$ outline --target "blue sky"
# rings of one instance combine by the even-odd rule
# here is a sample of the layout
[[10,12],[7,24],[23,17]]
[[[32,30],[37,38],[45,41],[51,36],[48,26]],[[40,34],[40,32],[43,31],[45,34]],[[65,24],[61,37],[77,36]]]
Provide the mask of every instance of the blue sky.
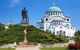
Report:
[[11,22],[15,24],[16,23],[20,23],[21,21],[21,16],[22,18],[21,13],[21,11],[23,7],[26,7],[28,11],[29,21],[30,21],[30,25],[36,25],[37,21],[43,17],[45,12],[52,4],[53,3],[55,3],[64,13],[66,15],[70,16],[71,20],[71,22],[73,25],[74,26],[78,29],[80,28],[80,21],[79,23],[80,19],[80,0],[0,0],[0,22],[4,24],[8,24],[8,22],[13,21]]

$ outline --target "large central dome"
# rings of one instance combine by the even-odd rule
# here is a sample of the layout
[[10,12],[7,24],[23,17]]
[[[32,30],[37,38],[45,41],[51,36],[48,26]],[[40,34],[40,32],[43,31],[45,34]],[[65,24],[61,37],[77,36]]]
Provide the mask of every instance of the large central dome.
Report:
[[58,12],[62,12],[62,10],[58,7],[53,4],[47,11],[48,12],[57,11]]

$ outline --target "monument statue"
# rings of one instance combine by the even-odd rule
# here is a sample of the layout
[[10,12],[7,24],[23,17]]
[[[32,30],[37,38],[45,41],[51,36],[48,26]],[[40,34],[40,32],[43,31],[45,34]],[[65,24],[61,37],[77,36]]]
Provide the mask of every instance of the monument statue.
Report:
[[28,17],[26,8],[24,7],[22,10],[22,19],[21,24],[29,24],[29,17]]
[[22,11],[22,16],[25,17],[27,16],[27,11],[25,7],[24,8]]
[[24,7],[22,10],[22,19],[21,24],[24,28],[24,41],[21,43],[20,44],[24,46],[28,45],[29,44],[26,36],[27,34],[27,28],[29,25],[29,17],[28,17],[26,8]]

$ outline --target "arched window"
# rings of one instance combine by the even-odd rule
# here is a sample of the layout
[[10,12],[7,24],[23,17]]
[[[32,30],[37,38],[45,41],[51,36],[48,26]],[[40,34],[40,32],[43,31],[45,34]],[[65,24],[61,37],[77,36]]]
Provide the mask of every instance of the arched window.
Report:
[[49,13],[46,14],[49,15]]
[[63,33],[65,34],[65,30]]
[[52,14],[53,16],[53,11]]
[[55,12],[55,15],[57,15],[57,12]]
[[52,29],[54,28],[53,26]]
[[69,21],[69,19],[66,20]]
[[57,23],[58,25],[58,22]]
[[60,16],[60,13],[59,14]]
[[66,35],[64,30],[63,35],[65,36]]
[[46,20],[47,21],[48,21],[47,17]]
[[66,24],[66,26],[69,26],[69,24]]
[[47,14],[50,15],[50,13]]
[[55,15],[55,12],[53,12],[53,15]]
[[57,15],[59,15],[59,12],[57,12]]
[[50,16],[50,13],[49,14]]
[[57,16],[57,11],[56,14]]
[[56,23],[57,22],[54,22],[54,26]]
[[54,26],[54,21],[53,24]]
[[60,28],[62,28],[61,26]]
[[61,24],[61,22],[58,23]]
[[58,35],[62,36],[62,30],[60,30],[60,34]]
[[51,14],[52,16],[52,11]]

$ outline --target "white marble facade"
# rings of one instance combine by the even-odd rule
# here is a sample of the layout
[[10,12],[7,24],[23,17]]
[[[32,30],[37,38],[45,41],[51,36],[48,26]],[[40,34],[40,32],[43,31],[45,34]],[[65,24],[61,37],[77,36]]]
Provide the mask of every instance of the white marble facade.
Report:
[[70,22],[70,17],[69,16],[65,16],[62,10],[58,7],[54,5],[52,5],[45,13],[44,17],[42,19],[37,22],[37,28],[42,29],[40,30],[48,31],[52,33],[55,33],[55,35],[63,35],[71,37],[73,37],[75,32],[75,26],[74,28]]

